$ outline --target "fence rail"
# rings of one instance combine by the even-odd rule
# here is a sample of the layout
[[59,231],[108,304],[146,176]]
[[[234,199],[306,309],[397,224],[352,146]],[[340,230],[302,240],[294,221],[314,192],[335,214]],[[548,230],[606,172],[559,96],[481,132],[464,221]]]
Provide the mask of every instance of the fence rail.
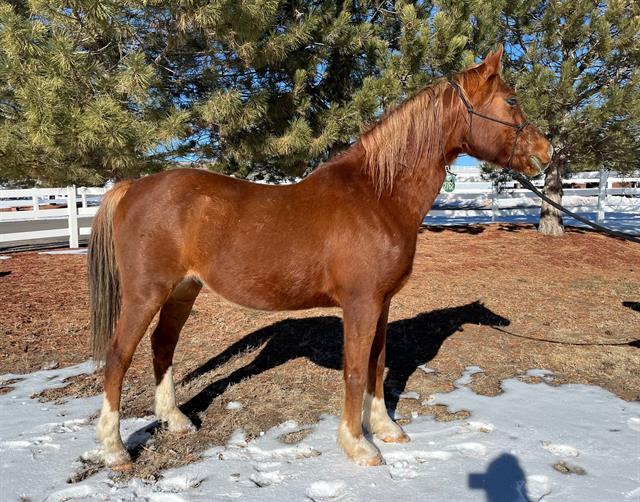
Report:
[[[70,186],[62,188],[0,189],[0,224],[7,222],[52,220],[67,221],[66,227],[49,229],[12,232],[0,232],[0,244],[21,241],[55,238],[68,238],[71,249],[79,247],[80,237],[90,234],[90,226],[82,226],[81,219],[92,218],[96,213],[102,197],[108,189],[104,188]],[[459,180],[453,192],[439,195],[425,222],[454,218],[485,218],[495,222],[504,217],[535,216],[539,211],[540,202],[536,195],[525,189],[520,188],[516,181],[499,185],[481,179],[479,171],[458,171]],[[594,188],[565,188],[563,203],[573,211],[579,213],[595,213],[598,221],[602,221],[608,212],[616,208],[606,203],[614,198],[622,201],[629,198],[640,198],[640,177],[603,176],[598,172],[588,172],[576,177],[564,179],[563,185],[581,185],[594,184]],[[58,204],[60,208],[42,208],[43,203],[49,206]]]
[[[0,213],[0,223],[15,221],[30,221],[46,219],[67,220],[67,227],[42,230],[13,232],[0,232],[0,244],[19,241],[26,241],[61,237],[69,239],[69,248],[79,248],[80,235],[89,235],[91,227],[84,227],[79,224],[79,217],[93,217],[97,212],[99,203],[95,200],[96,205],[90,205],[89,197],[102,197],[108,189],[104,188],[71,186],[64,188],[44,188],[0,190],[0,200],[3,209]],[[51,200],[56,204],[67,206],[59,209],[41,209],[41,199],[48,205],[52,205]],[[30,210],[16,210],[26,206],[30,206]]]

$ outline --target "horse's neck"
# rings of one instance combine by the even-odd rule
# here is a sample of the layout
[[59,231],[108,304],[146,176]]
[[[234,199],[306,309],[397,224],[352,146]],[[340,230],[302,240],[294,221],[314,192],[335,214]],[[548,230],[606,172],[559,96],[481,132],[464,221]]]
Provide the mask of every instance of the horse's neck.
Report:
[[388,197],[394,201],[400,212],[400,216],[407,222],[419,227],[427,213],[433,204],[439,192],[445,177],[445,166],[444,159],[430,159],[422,165],[401,173],[395,181],[392,192]]
[[464,140],[464,130],[456,116],[456,112],[449,110],[443,114],[441,129],[443,136],[443,148],[431,153],[431,158],[421,159],[420,165],[410,166],[400,171],[394,183],[393,190],[389,196],[400,209],[401,215],[407,222],[411,222],[419,227],[427,213],[431,208],[439,192],[446,175],[445,165],[453,162],[462,151],[462,144]]
[[357,144],[328,165],[329,171],[337,170],[343,173],[349,173],[347,183],[352,187],[358,186],[369,197],[379,199],[378,208],[392,213],[395,220],[410,232],[414,232],[421,225],[424,218],[436,199],[446,175],[445,162],[451,163],[462,150],[460,146],[463,140],[463,136],[453,115],[447,114],[443,119],[441,130],[444,135],[444,148],[440,151],[432,152],[432,158],[422,159],[419,166],[406,166],[398,172],[390,191],[385,190],[380,194],[370,176],[364,169],[365,155],[363,147]]

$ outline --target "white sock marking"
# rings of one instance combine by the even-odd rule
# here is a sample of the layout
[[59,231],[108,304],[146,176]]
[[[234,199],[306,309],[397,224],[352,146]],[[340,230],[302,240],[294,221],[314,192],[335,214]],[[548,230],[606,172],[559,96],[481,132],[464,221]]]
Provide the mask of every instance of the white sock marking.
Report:
[[157,385],[155,395],[155,414],[159,419],[168,423],[169,431],[180,432],[186,432],[194,429],[193,423],[176,407],[174,382],[172,372],[172,366],[169,366],[160,383]]
[[102,443],[104,451],[104,460],[107,465],[115,465],[125,463],[129,460],[129,455],[125,448],[120,435],[120,428],[119,411],[111,409],[110,404],[105,395],[100,417],[96,429],[97,436]]
[[357,438],[352,435],[345,421],[341,420],[338,427],[338,443],[348,456],[355,462],[362,465],[370,465],[374,464],[373,460],[379,457],[378,449],[370,442],[363,435]]

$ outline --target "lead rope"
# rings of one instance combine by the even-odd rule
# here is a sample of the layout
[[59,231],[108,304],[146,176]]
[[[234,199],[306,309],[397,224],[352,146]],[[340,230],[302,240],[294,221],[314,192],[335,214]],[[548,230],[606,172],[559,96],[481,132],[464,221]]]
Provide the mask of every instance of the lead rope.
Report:
[[640,237],[610,229],[581,216],[565,208],[565,207],[549,198],[541,192],[526,178],[518,172],[511,170],[510,174],[520,183],[550,205],[563,212],[575,219],[601,232],[621,239],[640,244]]
[[587,342],[569,342],[529,336],[515,333],[504,329],[498,326],[488,326],[493,329],[507,335],[519,338],[540,342],[576,346],[630,346],[638,348],[640,347],[639,340],[631,340],[623,342],[595,342],[591,343]]

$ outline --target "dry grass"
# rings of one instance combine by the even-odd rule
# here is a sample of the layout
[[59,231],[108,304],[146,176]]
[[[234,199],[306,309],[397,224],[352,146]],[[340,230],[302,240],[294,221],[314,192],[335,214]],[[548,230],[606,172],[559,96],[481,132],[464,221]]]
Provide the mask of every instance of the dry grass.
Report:
[[[479,365],[486,372],[475,375],[471,386],[476,392],[491,395],[499,394],[501,379],[523,375],[528,368],[543,368],[555,371],[555,383],[576,382],[599,385],[630,401],[640,396],[640,350],[625,343],[638,339],[640,315],[633,307],[640,299],[640,246],[587,232],[571,231],[562,239],[540,236],[529,226],[495,225],[488,227],[425,230],[419,237],[413,277],[393,302],[390,314],[387,379],[388,403],[407,418],[414,411],[444,419],[463,418],[464,412],[449,414],[444,406],[429,406],[428,397],[435,392],[448,392],[467,365]],[[197,434],[175,438],[160,428],[149,442],[135,452],[138,459],[133,475],[154,478],[161,469],[193,461],[206,446],[223,443],[232,431],[242,426],[250,437],[288,419],[311,424],[323,413],[339,413],[342,399],[341,366],[341,326],[338,309],[277,313],[258,312],[234,306],[205,290],[198,299],[178,345],[175,362],[178,400],[200,426]],[[0,291],[4,299],[0,328],[0,373],[33,371],[53,361],[63,365],[84,361],[89,355],[85,257],[69,255],[54,256],[25,253],[0,262],[0,271],[12,272],[0,278]],[[138,350],[124,384],[123,403],[124,416],[143,416],[152,414],[153,382],[148,343],[145,339]],[[45,392],[41,398],[54,399],[99,393],[101,386],[99,374],[73,378],[68,387]],[[538,341],[542,339],[571,343],[618,343],[622,345],[569,345]],[[417,391],[421,399],[397,399],[403,390]],[[243,408],[230,412],[225,405],[232,400],[242,402]],[[492,325],[500,325],[521,338],[495,330]],[[417,368],[424,363],[437,371],[428,374]]]

